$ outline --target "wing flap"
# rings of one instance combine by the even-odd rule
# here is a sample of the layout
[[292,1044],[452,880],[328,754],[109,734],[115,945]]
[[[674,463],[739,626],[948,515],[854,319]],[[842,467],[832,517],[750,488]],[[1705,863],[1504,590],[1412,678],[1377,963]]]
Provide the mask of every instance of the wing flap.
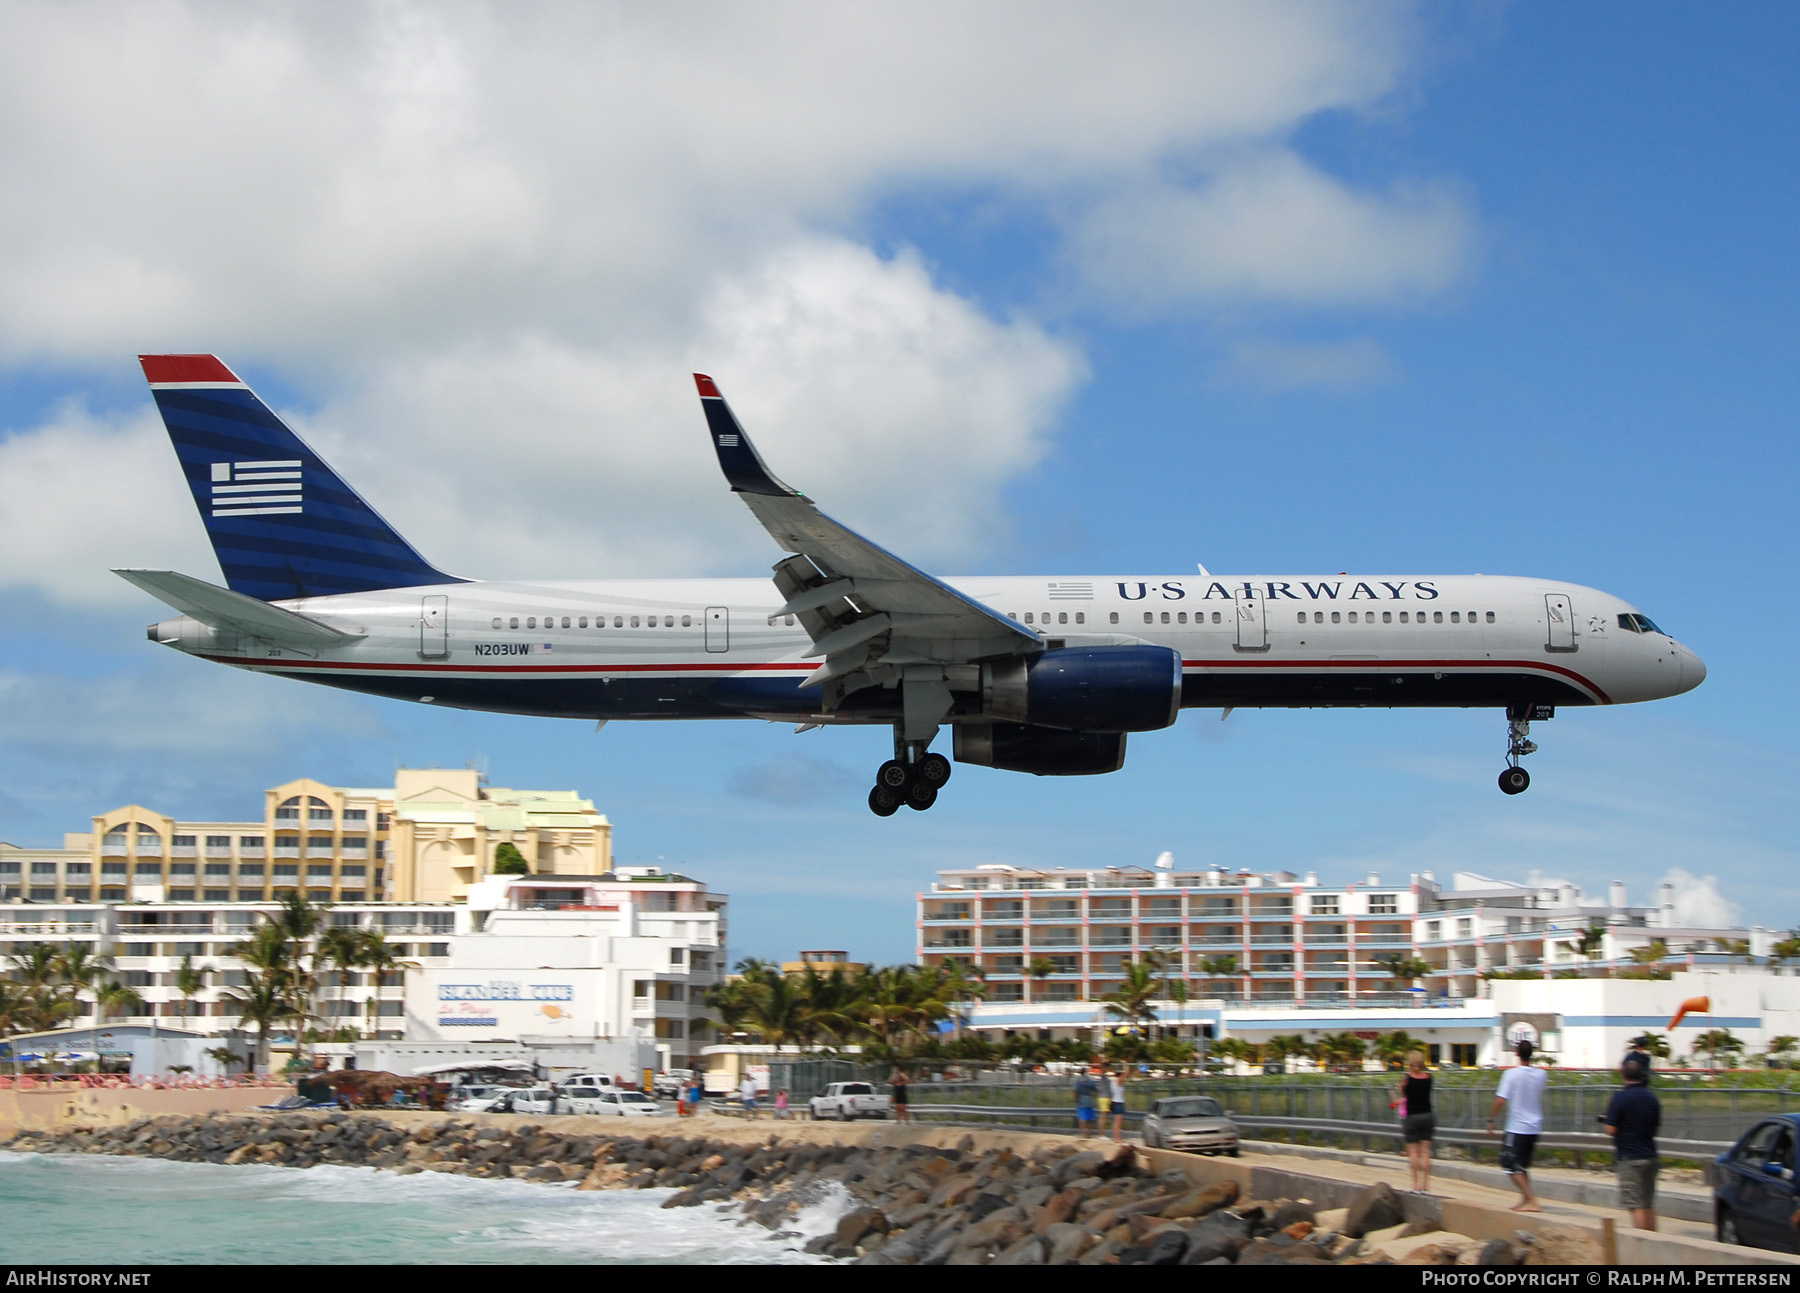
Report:
[[338,645],[355,637],[302,615],[254,598],[172,571],[121,569],[112,572],[186,615],[205,624],[274,641],[312,647]]

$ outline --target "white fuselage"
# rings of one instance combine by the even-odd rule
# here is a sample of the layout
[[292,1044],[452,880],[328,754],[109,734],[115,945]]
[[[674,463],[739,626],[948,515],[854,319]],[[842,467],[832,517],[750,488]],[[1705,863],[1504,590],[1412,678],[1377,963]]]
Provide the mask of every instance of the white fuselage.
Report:
[[[1706,673],[1697,655],[1660,631],[1638,629],[1636,609],[1610,593],[1562,582],[1491,576],[973,577],[945,579],[955,590],[1028,626],[1054,647],[1152,643],[1181,652],[1184,706],[1441,706],[1625,704],[1675,695],[1697,686]],[[458,583],[276,602],[353,637],[335,647],[300,648],[218,630],[184,617],[152,625],[152,639],[219,662],[397,698],[490,711],[596,719],[758,717],[843,722],[891,722],[898,701],[879,687],[824,715],[816,689],[798,685],[821,664],[803,627],[776,614],[782,599],[767,579]],[[975,716],[964,703],[949,721]]]

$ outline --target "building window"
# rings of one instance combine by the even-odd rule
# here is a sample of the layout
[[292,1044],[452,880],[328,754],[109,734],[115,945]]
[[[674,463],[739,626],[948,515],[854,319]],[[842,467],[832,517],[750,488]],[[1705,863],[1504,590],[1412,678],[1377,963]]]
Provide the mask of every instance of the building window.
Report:
[[1310,900],[1310,910],[1313,915],[1340,915],[1339,899],[1338,895],[1313,895]]
[[1386,915],[1397,914],[1399,909],[1396,894],[1370,894],[1368,910],[1370,914],[1379,915]]
[[161,878],[161,863],[149,862],[140,862],[135,865],[135,875],[141,880],[153,880]]
[[1428,921],[1425,925],[1425,942],[1436,942],[1441,940],[1441,923],[1437,921]]
[[255,836],[243,836],[239,838],[239,850],[241,854],[255,853],[260,855],[265,845],[265,837],[257,835]]
[[53,878],[57,875],[57,864],[53,862],[32,862],[30,870],[32,877],[46,876]]
[[168,900],[172,902],[191,902],[196,900],[196,891],[191,888],[173,888],[168,891]]
[[197,838],[193,835],[172,835],[171,842],[172,847],[180,848],[184,847],[189,848],[195,847]]
[[344,810],[343,819],[346,824],[355,823],[367,823],[367,809],[351,808]]

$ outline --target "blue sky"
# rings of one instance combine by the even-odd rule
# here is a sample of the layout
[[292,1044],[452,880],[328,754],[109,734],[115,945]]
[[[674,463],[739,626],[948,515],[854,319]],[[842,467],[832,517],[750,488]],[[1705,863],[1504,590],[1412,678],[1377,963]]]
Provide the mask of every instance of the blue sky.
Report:
[[[1792,926],[1795,674],[1795,462],[1797,21],[1786,6],[1233,6],[668,9],[211,8],[170,3],[113,21],[55,5],[0,8],[0,471],[0,839],[43,844],[123,801],[194,817],[244,814],[280,779],[380,784],[396,765],[481,765],[496,784],[579,788],[615,820],[618,857],[675,864],[733,894],[735,953],[838,944],[878,961],[909,956],[913,893],[949,864],[1217,863],[1399,878],[1418,869],[1627,882],[1636,900],[1673,871],[1692,913]],[[710,465],[687,372],[713,373],[776,468],[843,521],[943,573],[1468,572],[1552,575],[1626,596],[1705,657],[1710,680],[1675,701],[1562,715],[1541,727],[1527,796],[1499,795],[1503,722],[1488,712],[1190,712],[1170,731],[1135,738],[1120,775],[1045,781],[961,766],[934,811],[875,820],[862,802],[886,732],[808,732],[760,724],[592,725],[433,711],[220,671],[145,643],[157,606],[104,572],[112,565],[166,566],[217,577],[131,356],[158,350],[215,350],[284,410],[430,558],[471,576],[762,574],[776,554]]]

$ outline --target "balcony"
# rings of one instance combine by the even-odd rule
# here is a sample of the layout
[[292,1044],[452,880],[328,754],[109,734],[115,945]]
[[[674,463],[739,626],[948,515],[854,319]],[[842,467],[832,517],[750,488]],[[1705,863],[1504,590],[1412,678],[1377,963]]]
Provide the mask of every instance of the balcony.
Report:
[[1252,946],[1270,946],[1291,947],[1295,941],[1291,934],[1274,935],[1254,934],[1249,941]]

